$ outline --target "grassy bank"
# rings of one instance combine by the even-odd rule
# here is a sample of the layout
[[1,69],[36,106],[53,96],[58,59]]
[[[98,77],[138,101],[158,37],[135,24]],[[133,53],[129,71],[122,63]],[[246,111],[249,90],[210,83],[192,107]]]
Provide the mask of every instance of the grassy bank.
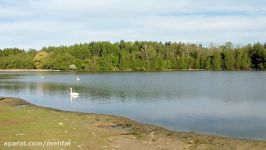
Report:
[[[139,150],[154,149],[233,149],[245,149],[249,150],[256,149],[266,149],[266,141],[241,140],[193,133],[175,132],[169,131],[163,128],[151,125],[142,124],[125,118],[108,115],[104,115],[70,112],[66,112],[49,108],[41,107],[30,104],[20,99],[10,98],[0,98],[0,149],[101,149],[105,150],[110,149],[135,149]],[[19,144],[14,142],[22,142],[22,141],[27,143],[32,142],[39,142],[46,143],[46,145],[29,146],[17,145]],[[63,141],[68,144],[63,145],[50,143],[57,143]],[[48,142],[52,145],[47,145]]]

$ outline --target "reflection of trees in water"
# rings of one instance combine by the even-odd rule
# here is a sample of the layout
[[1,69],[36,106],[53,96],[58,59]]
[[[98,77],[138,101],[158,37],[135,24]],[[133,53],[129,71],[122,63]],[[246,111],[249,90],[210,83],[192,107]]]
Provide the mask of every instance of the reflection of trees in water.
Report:
[[[10,93],[17,94],[23,92],[28,92],[32,94],[37,94],[35,93],[43,94],[51,96],[56,95],[69,95],[69,87],[72,87],[81,94],[82,99],[101,102],[110,102],[114,101],[121,102],[128,102],[132,101],[139,102],[145,102],[165,100],[171,101],[172,100],[190,99],[194,100],[198,99],[202,97],[208,97],[206,98],[211,99],[224,98],[219,100],[227,101],[231,101],[231,100],[235,101],[239,99],[239,95],[232,94],[233,91],[218,91],[214,89],[195,89],[191,90],[185,88],[183,89],[181,88],[177,90],[171,89],[160,89],[159,87],[155,88],[151,87],[150,89],[144,88],[146,89],[130,88],[116,88],[104,86],[100,87],[101,86],[78,85],[80,86],[68,84],[48,83],[25,82],[5,81],[0,83],[0,87],[5,91]],[[242,100],[247,100],[247,94]]]
[[164,83],[164,81],[158,81],[158,83],[153,80],[145,82],[141,77],[139,83],[131,83],[134,79],[127,78],[123,79],[124,83],[118,83],[119,79],[113,79],[109,82],[106,78],[102,79],[105,81],[98,80],[91,83],[70,83],[42,82],[32,82],[12,80],[0,80],[0,90],[15,95],[19,93],[26,92],[34,95],[39,94],[52,96],[59,95],[69,95],[69,88],[72,87],[76,91],[80,93],[80,100],[88,100],[98,102],[137,102],[149,102],[165,100],[172,101],[190,100],[209,99],[215,101],[219,101],[239,103],[245,101],[253,101],[251,102],[261,101],[263,97],[266,97],[266,93],[261,93],[262,89],[256,90],[253,85],[249,87],[243,86],[239,82],[232,84],[236,81],[225,84],[222,84],[225,82],[213,82],[217,78],[211,79],[209,73],[207,77],[200,80],[186,80],[182,82],[175,79],[171,79],[175,82],[170,82]]
[[40,93],[45,93],[50,95],[54,95],[60,93],[66,93],[66,86],[64,85],[57,84],[45,83],[27,82],[19,82],[9,81],[5,81],[0,83],[0,89],[2,89],[6,92],[12,93],[17,94],[15,93],[28,92],[33,94]]
[[21,93],[19,92],[30,91],[34,91],[36,89],[36,85],[31,83],[24,83],[18,82],[8,81],[4,81],[0,83],[0,89],[1,89],[5,92],[16,94]]
[[14,79],[15,79],[19,78],[19,75],[15,74],[10,74],[0,73],[0,80],[2,82],[1,80]]
[[48,83],[37,83],[37,90],[42,92],[43,93],[48,95],[51,96],[58,94],[68,94],[69,88],[62,84]]
[[123,88],[119,88],[113,89],[115,88],[101,87],[83,87],[85,88],[81,90],[84,90],[89,97],[91,97],[92,102],[93,101],[112,102],[110,101],[127,102],[147,102],[165,100],[175,100],[182,97],[186,97],[187,91],[183,90],[177,91],[178,92],[172,91],[162,90],[156,89],[158,90],[148,89],[137,89]]

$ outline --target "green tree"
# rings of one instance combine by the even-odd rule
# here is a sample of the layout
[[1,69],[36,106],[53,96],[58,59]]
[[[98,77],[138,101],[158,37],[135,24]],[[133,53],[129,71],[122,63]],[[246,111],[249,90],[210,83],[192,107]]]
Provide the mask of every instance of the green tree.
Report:
[[201,54],[202,53],[198,52],[196,54],[195,65],[194,63],[195,69],[202,69],[201,66]]
[[107,41],[103,41],[99,42],[93,42],[81,44],[76,44],[71,46],[45,47],[38,51],[33,49],[26,51],[16,48],[9,48],[0,50],[0,68],[3,69],[22,68],[53,69],[70,70],[69,65],[74,64],[77,70],[90,71],[104,71],[127,70],[154,70],[177,69],[188,69],[193,68],[197,69],[218,70],[235,70],[233,69],[242,70],[254,69],[257,70],[265,70],[266,66],[265,60],[266,58],[266,44],[257,43],[252,45],[251,44],[243,47],[235,48],[231,42],[228,42],[223,45],[218,47],[214,45],[208,47],[204,47],[201,45],[172,42],[161,43],[163,42],[139,41],[131,42],[121,41],[116,43],[112,43]]
[[208,59],[205,60],[205,69],[207,70],[211,70],[212,67],[211,62],[211,57],[210,56],[206,58]]
[[263,46],[262,44],[258,43],[254,44],[250,49],[250,55],[252,64],[252,68],[253,68],[257,70],[261,70],[266,69],[266,50]]
[[234,70],[235,60],[234,56],[234,52],[232,50],[228,49],[226,49],[223,54],[224,54],[224,66],[226,70]]
[[215,70],[221,70],[221,67],[222,61],[220,52],[217,50],[216,49],[213,53],[213,54],[212,69]]
[[177,65],[178,65],[178,69],[187,69],[186,59],[185,56],[180,56],[182,57],[178,58]]
[[44,67],[48,69],[52,69],[65,70],[69,70],[69,66],[73,64],[75,65],[75,57],[71,55],[68,53],[64,53],[60,54],[62,53],[54,54],[55,53],[51,54],[50,53],[49,57],[46,58],[44,62]]
[[34,60],[35,64],[34,62],[35,68],[39,69],[43,69],[44,67],[44,63],[49,55],[47,52],[43,51],[39,52],[35,55]]

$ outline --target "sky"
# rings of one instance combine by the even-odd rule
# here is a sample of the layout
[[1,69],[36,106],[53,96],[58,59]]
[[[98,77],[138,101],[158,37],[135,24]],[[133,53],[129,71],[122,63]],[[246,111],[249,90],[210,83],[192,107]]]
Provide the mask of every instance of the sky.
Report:
[[27,49],[32,48],[39,49],[45,46],[52,46],[69,45],[94,41],[107,41],[116,42],[121,40],[130,41],[142,40],[149,41],[171,41],[201,44],[206,45],[211,44],[221,44],[230,41],[237,45],[245,45],[249,43],[262,42],[266,42],[266,0],[168,0],[0,0],[0,49],[11,47],[15,47]]

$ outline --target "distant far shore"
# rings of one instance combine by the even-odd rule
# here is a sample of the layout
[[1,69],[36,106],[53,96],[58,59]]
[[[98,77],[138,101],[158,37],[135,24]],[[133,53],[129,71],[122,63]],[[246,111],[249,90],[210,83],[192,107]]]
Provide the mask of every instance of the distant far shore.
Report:
[[134,70],[130,69],[124,70],[116,70],[100,71],[92,71],[76,70],[61,70],[45,69],[0,69],[0,72],[57,72],[61,71],[66,72],[70,71],[85,72],[160,72],[177,71],[209,71],[211,70],[201,69],[171,69],[155,70]]
[[0,72],[27,72],[25,71],[34,72],[40,72],[55,71],[60,71],[62,70],[58,70],[46,69],[0,69]]
[[92,71],[76,70],[61,70],[45,69],[0,69],[0,72],[73,72],[74,71],[79,72],[164,72],[181,71],[266,71],[264,70],[235,70],[215,70],[199,69],[171,69],[155,70],[134,70],[130,69],[122,70],[115,70],[99,71]]

